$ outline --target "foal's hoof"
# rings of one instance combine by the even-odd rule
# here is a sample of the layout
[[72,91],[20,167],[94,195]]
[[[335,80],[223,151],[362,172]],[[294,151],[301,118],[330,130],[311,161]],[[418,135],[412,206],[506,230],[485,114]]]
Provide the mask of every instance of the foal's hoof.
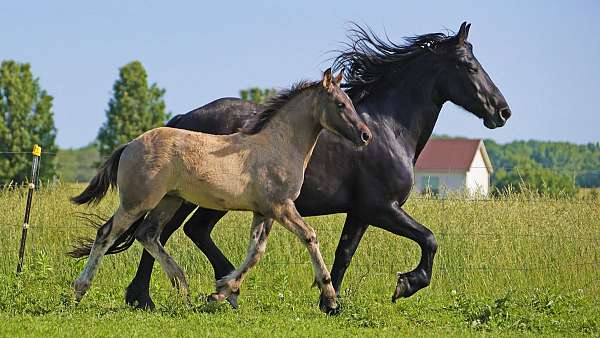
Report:
[[219,293],[213,293],[209,295],[208,294],[206,301],[209,303],[221,302],[222,301],[226,298],[225,297],[223,294]]
[[239,291],[234,293],[233,293],[226,298],[226,299],[233,309],[238,309],[238,304],[237,299],[239,295]]
[[74,293],[75,299],[75,303],[78,304],[80,303],[85,294],[85,292],[83,292],[75,291]]
[[337,315],[341,312],[341,308],[339,304],[340,303],[337,303],[335,299],[329,299],[325,296],[321,295],[319,299],[319,307],[322,312],[328,315]]
[[74,290],[74,294],[76,303],[78,304],[82,299],[86,293],[89,288],[90,284],[89,282],[82,281],[78,279],[73,282],[72,286]]

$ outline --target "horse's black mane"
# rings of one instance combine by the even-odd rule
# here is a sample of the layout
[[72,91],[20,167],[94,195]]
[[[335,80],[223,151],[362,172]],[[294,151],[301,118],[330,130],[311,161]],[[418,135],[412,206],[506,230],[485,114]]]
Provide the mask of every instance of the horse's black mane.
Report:
[[348,32],[347,36],[350,41],[346,44],[347,48],[341,51],[334,61],[333,70],[344,69],[346,82],[343,86],[353,100],[360,100],[367,94],[373,86],[388,77],[391,73],[400,69],[416,57],[434,51],[438,46],[454,37],[443,33],[433,33],[404,38],[406,44],[396,44],[387,37],[383,38],[376,36],[369,27],[364,28],[353,22],[352,27]]
[[304,91],[317,85],[320,85],[321,81],[310,81],[302,80],[292,85],[291,88],[280,91],[277,95],[268,100],[263,111],[257,114],[250,119],[243,128],[242,127],[239,131],[245,134],[255,134],[261,131],[265,126],[276,114],[280,109],[292,99]]

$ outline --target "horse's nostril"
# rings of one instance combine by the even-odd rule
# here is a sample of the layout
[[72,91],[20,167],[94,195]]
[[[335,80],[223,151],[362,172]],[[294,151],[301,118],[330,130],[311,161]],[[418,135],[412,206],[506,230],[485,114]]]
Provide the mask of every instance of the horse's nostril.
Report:
[[364,143],[368,143],[370,139],[370,134],[366,132],[362,132],[361,135],[361,139]]
[[506,121],[507,120],[512,116],[511,112],[509,108],[504,108],[499,112],[502,119]]

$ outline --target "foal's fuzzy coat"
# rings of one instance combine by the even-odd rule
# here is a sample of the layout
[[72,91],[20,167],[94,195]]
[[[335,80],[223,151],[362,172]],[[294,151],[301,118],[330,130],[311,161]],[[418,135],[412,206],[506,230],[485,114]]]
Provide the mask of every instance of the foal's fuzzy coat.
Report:
[[358,146],[365,146],[371,138],[370,131],[358,116],[350,100],[339,87],[341,75],[333,79],[329,69],[320,82],[300,84],[276,98],[265,112],[258,117],[258,122],[241,133],[230,135],[212,135],[171,128],[158,128],[145,133],[115,152],[81,195],[72,199],[79,204],[97,201],[102,198],[110,185],[119,187],[120,205],[113,217],[99,229],[84,270],[73,284],[78,302],[89,288],[102,257],[111,246],[135,221],[149,213],[135,231],[135,237],[160,263],[175,286],[187,295],[188,287],[183,271],[159,243],[159,236],[162,228],[184,200],[207,208],[219,210],[248,210],[254,212],[250,243],[246,259],[240,267],[218,282],[212,299],[220,301],[237,291],[245,275],[259,260],[264,251],[272,223],[275,219],[303,240],[311,256],[317,285],[321,288],[324,312],[334,311],[337,306],[329,273],[322,259],[314,230],[302,220],[293,203],[299,194],[305,171],[320,132],[324,128],[348,139]]

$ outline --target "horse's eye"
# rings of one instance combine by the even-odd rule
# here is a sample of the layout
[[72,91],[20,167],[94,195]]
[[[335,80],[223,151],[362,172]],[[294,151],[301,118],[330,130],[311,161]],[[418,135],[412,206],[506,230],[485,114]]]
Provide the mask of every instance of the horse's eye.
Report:
[[336,102],[336,106],[339,108],[344,108],[344,104],[341,102]]
[[469,63],[463,63],[463,65],[467,70],[470,73],[477,73],[477,71],[478,71],[476,67]]

